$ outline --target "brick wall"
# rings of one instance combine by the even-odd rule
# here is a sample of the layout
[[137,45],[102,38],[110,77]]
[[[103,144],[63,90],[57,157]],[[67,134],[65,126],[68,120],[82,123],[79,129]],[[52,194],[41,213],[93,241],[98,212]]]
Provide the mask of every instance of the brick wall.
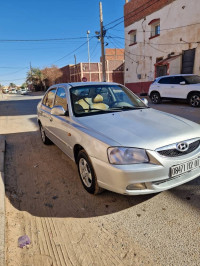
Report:
[[147,16],[162,8],[167,5],[171,3],[176,0],[131,0],[131,1],[125,4],[124,7],[124,23],[125,27],[126,27],[132,24],[137,21],[138,21]]
[[106,48],[108,49],[105,49],[105,59],[108,60],[124,60],[124,49],[120,49],[116,48],[114,49],[110,48]]
[[[123,62],[124,58],[124,49],[114,48],[106,48],[105,51],[105,60],[122,60]],[[102,56],[100,59],[101,63],[102,61]]]

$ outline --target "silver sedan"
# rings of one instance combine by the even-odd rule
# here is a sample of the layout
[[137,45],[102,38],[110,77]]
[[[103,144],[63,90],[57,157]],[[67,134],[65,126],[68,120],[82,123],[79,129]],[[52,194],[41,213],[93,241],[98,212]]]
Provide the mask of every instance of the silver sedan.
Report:
[[146,100],[142,100],[125,87],[115,83],[95,83],[81,83],[59,84],[51,86],[37,107],[38,115],[38,122],[43,143],[48,144],[54,143],[77,164],[81,181],[84,187],[89,193],[96,194],[105,189],[119,193],[129,195],[145,194],[154,193],[172,188],[192,180],[200,175],[200,126],[188,120],[149,108]]

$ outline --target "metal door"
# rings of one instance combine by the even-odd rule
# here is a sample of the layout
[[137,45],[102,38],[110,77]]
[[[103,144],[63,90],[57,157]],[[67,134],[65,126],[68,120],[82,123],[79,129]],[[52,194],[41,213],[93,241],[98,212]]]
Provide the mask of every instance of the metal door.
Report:
[[192,49],[183,51],[182,62],[182,72],[180,73],[185,74],[193,74],[194,63],[195,55],[196,48]]

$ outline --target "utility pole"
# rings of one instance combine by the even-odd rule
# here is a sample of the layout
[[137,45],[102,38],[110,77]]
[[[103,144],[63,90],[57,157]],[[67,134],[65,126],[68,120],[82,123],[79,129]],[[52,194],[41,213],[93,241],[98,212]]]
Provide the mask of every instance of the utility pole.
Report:
[[101,48],[102,64],[102,70],[103,78],[103,82],[106,82],[106,74],[105,59],[104,43],[104,39],[105,31],[103,27],[103,15],[102,6],[102,2],[99,2],[100,14],[100,32],[101,44]]
[[91,72],[90,59],[90,54],[89,41],[89,36],[90,32],[88,29],[87,33],[87,37],[88,47],[88,58],[89,68],[89,72],[90,82],[91,80]]

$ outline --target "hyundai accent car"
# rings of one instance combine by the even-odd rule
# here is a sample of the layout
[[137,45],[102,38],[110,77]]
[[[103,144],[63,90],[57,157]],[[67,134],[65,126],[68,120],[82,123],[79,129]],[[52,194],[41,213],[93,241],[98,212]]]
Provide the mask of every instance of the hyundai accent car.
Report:
[[187,100],[189,104],[193,107],[200,107],[200,76],[188,74],[182,74],[178,75],[175,75],[163,76],[156,78],[149,88],[149,90],[148,94],[151,99],[152,103],[157,104],[162,103],[160,102],[164,99],[180,99]]
[[59,84],[51,86],[37,106],[39,128],[41,133],[41,138],[44,144],[54,143],[77,164],[80,177],[83,186],[89,193],[96,194],[104,189],[127,195],[131,195],[155,193],[178,186],[200,176],[200,125],[180,117],[152,109],[147,106],[147,101],[142,100],[121,84],[103,82],[99,83],[79,82],[81,83]]

